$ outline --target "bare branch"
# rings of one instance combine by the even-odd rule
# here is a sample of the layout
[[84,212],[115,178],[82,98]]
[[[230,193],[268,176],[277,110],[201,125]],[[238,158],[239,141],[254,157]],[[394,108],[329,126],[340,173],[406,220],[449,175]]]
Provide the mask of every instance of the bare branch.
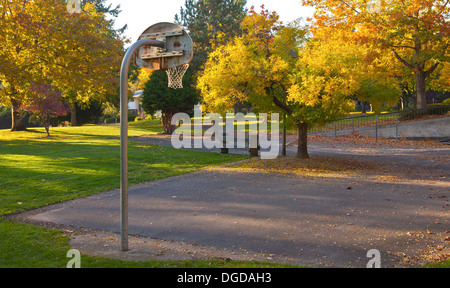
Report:
[[411,46],[403,45],[397,45],[399,46],[395,45],[391,45],[391,47],[396,48],[406,48],[415,50],[416,48]]
[[361,12],[357,10],[349,4],[342,0],[339,1],[342,3],[358,14]]
[[280,108],[285,111],[290,115],[292,115],[294,111],[289,107],[281,101],[275,96],[273,96],[273,100],[274,104]]
[[443,7],[442,6],[442,10],[437,14],[440,16],[442,15],[445,10],[446,6],[450,3],[450,0],[447,0]]
[[425,78],[428,78],[436,69],[439,65],[440,63],[438,62],[434,64],[429,70],[425,72]]
[[409,63],[405,60],[399,55],[398,54],[395,50],[392,50],[394,54],[395,57],[406,66],[412,70],[415,70],[415,66]]

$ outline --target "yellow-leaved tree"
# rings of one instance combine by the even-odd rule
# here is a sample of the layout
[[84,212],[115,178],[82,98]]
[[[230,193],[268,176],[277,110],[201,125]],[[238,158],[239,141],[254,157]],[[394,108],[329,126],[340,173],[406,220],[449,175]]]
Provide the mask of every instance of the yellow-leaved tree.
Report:
[[61,91],[64,98],[72,103],[73,108],[76,102],[88,104],[92,98],[116,92],[118,85],[120,63],[123,53],[123,39],[111,36],[107,21],[102,13],[97,12],[93,4],[86,4],[82,13],[68,13],[67,4],[64,0],[10,0],[1,2],[0,9],[0,41],[2,45],[0,49],[0,79],[5,87],[0,92],[0,104],[12,107],[12,131],[24,130],[21,120],[21,107],[26,104],[31,82],[49,84]]
[[[295,124],[298,129],[298,143],[297,158],[308,158],[307,140],[308,126],[321,125],[334,120],[353,110],[355,95],[363,96],[372,95],[371,101],[380,104],[387,100],[396,101],[400,94],[395,78],[387,78],[383,70],[384,55],[377,53],[370,44],[361,45],[351,36],[352,31],[342,31],[336,34],[334,30],[316,32],[312,40],[308,41],[306,28],[295,25],[283,26],[276,13],[265,10],[258,14],[251,10],[249,16],[242,23],[244,33],[243,37],[236,37],[232,43],[221,47],[211,53],[204,73],[199,79],[199,88],[209,111],[222,112],[232,108],[236,102],[248,101],[261,111],[268,112],[276,111],[286,113],[291,123]],[[394,92],[385,94],[381,91],[387,87]]]
[[[306,30],[296,24],[284,26],[276,12],[270,12],[262,7],[261,13],[255,13],[253,6],[248,15],[241,24],[243,35],[235,38],[229,44],[219,47],[210,54],[203,73],[198,80],[198,88],[201,92],[207,111],[222,113],[234,108],[237,103],[250,102],[252,106],[265,113],[276,112],[285,112],[291,115],[298,109],[298,103],[287,102],[287,92],[291,84],[290,75],[295,66],[295,62],[298,57],[298,48],[304,41],[306,37]],[[304,158],[308,156],[302,145],[298,152],[298,156]],[[303,123],[295,123],[302,127]]]
[[300,51],[299,57],[292,75],[292,85],[288,91],[288,103],[296,103],[298,109],[292,111],[292,116],[305,127],[299,131],[299,146],[306,146],[302,149],[307,150],[307,127],[312,124],[319,126],[333,121],[347,114],[355,108],[355,96],[361,100],[370,100],[375,107],[380,107],[387,102],[397,103],[401,93],[397,79],[388,77],[382,67],[383,54],[378,54],[370,44],[362,45],[351,36],[352,31],[323,29],[314,33],[314,37]]
[[354,32],[340,29],[325,28],[315,31],[313,39],[301,51],[296,70],[293,78],[295,83],[289,91],[289,99],[300,103],[317,111],[316,118],[310,118],[311,122],[320,125],[335,120],[336,117],[344,115],[354,108],[354,98],[364,101],[370,101],[375,110],[379,110],[384,104],[389,103],[393,105],[398,102],[401,94],[398,77],[390,71],[392,65],[382,50],[376,48],[370,43],[362,43],[353,37]]
[[426,98],[427,81],[440,67],[450,60],[448,51],[450,46],[450,2],[446,0],[405,0],[399,1],[377,0],[302,0],[304,5],[311,6],[316,9],[312,26],[312,30],[318,30],[332,28],[336,30],[351,30],[360,43],[370,43],[390,54],[391,61],[395,61],[397,65],[402,65],[415,75],[416,97],[417,108],[426,108],[427,103]]

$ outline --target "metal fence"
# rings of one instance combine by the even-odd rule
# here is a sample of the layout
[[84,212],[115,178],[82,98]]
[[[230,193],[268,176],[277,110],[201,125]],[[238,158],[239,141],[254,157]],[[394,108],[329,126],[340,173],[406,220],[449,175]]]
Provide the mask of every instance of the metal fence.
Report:
[[371,127],[375,127],[375,136],[378,141],[378,127],[388,125],[396,125],[396,138],[398,139],[399,135],[398,130],[400,123],[404,123],[410,121],[414,121],[426,119],[432,117],[436,117],[450,115],[450,105],[444,106],[433,106],[423,109],[408,109],[391,113],[364,115],[353,116],[339,119],[333,122],[320,127],[311,127],[308,132],[310,135],[325,134],[336,138],[339,132],[344,131],[348,133],[352,133],[354,138],[356,130],[362,128]]

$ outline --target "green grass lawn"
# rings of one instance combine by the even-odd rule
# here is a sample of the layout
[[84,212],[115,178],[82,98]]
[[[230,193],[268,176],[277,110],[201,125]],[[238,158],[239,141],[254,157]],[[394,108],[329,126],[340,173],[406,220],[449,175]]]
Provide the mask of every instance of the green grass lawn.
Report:
[[[0,216],[32,209],[46,205],[94,194],[118,188],[120,184],[120,159],[119,126],[86,126],[70,128],[51,128],[51,137],[46,137],[43,129],[34,129],[29,132],[20,132],[12,133],[7,130],[0,130],[0,193],[2,201],[0,205]],[[243,159],[243,156],[227,155],[174,149],[170,147],[165,147],[129,142],[129,181],[131,185],[182,174],[192,172],[207,166],[221,164]],[[151,121],[130,127],[129,136],[135,136],[160,132],[160,128]]]
[[[67,263],[66,252],[70,250],[68,237],[63,232],[11,221],[4,219],[7,215],[37,208],[56,203],[120,188],[120,126],[84,126],[82,127],[51,128],[51,137],[46,137],[44,129],[30,129],[30,132],[12,132],[0,129],[0,267],[64,267]],[[218,165],[244,159],[246,156],[229,155],[181,150],[165,147],[129,142],[129,181],[131,185],[191,172],[213,165]],[[241,267],[278,266],[273,264],[247,262],[205,261],[129,262],[89,256],[82,255],[82,267]],[[144,121],[130,124],[129,137],[161,133],[162,128],[158,121]]]
[[[32,225],[2,220],[0,220],[0,268],[65,268],[68,262],[71,258],[66,257],[68,251],[71,249],[69,245],[69,237],[59,230],[42,228]],[[116,260],[100,257],[93,257],[81,254],[81,268],[256,268],[293,267],[295,266],[273,263],[251,262],[216,260],[176,261],[143,261],[139,262]]]

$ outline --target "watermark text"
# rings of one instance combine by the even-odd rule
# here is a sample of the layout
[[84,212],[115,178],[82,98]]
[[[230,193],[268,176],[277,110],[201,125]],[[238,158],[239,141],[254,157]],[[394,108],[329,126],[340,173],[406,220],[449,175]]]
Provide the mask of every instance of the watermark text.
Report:
[[[230,149],[242,149],[247,148],[256,149],[260,149],[260,155],[261,159],[275,159],[279,156],[280,144],[280,125],[278,113],[270,113],[270,122],[267,113],[260,113],[258,118],[253,112],[246,115],[240,113],[234,114],[230,113],[226,114],[225,122],[221,115],[217,113],[210,113],[203,117],[201,111],[197,109],[194,114],[194,123],[192,123],[190,116],[184,113],[175,114],[172,118],[172,125],[181,127],[176,129],[171,138],[172,146],[177,149],[185,148],[186,149],[200,149],[204,148],[209,149],[221,149],[225,148]],[[210,127],[204,132],[202,127]]]

